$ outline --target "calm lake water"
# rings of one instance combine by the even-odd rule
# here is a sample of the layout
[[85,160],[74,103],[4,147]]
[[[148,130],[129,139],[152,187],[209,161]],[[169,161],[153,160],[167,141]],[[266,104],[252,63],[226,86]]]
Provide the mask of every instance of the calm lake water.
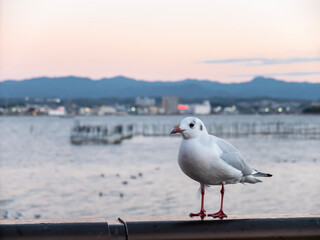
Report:
[[[177,162],[177,156],[180,137],[171,136],[157,137],[136,136],[117,145],[85,145],[77,146],[70,144],[70,131],[74,123],[75,118],[35,117],[0,117],[0,219],[16,219],[86,217],[104,217],[108,219],[114,219],[118,217],[165,216],[185,216],[200,209],[200,201],[198,192],[199,184],[190,179],[182,173]],[[225,189],[225,212],[230,215],[239,214],[320,213],[320,140],[312,138],[282,137],[270,135],[253,135],[244,137],[228,137],[227,139],[241,151],[251,166],[261,171],[272,173],[273,178],[263,179],[264,183],[227,185]],[[320,127],[320,117],[316,116],[206,116],[201,118],[205,124],[217,123],[255,122],[259,123],[281,121],[285,124],[304,123]],[[166,125],[168,130],[180,122],[183,116],[159,117],[135,117],[77,117],[81,123],[93,124],[120,123],[131,123],[135,124],[150,123]],[[220,199],[220,187],[214,186],[209,188],[205,201],[205,207],[208,213],[215,212],[219,209]]]

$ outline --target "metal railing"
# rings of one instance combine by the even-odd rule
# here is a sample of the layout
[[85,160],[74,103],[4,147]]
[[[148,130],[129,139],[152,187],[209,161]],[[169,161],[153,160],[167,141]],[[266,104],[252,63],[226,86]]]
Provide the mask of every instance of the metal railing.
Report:
[[255,218],[238,218],[223,220],[207,220],[203,221],[197,220],[154,220],[150,221],[144,220],[140,221],[132,220],[127,221],[120,219],[117,221],[107,221],[103,218],[85,219],[81,219],[35,220],[4,220],[0,221],[0,239],[25,239],[66,239],[64,240],[84,239],[127,240],[125,239],[136,240],[151,239],[156,240],[179,239],[292,239],[320,239],[320,216],[303,216],[301,217],[285,217],[271,218],[267,217]]

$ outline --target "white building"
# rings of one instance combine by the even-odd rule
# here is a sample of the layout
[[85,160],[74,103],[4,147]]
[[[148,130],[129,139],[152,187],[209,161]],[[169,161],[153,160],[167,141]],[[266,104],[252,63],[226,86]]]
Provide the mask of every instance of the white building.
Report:
[[62,116],[66,115],[65,107],[64,106],[60,106],[56,109],[51,109],[48,111],[48,115],[53,116]]
[[192,104],[191,107],[191,111],[194,113],[192,114],[199,115],[206,115],[211,113],[211,106],[209,101],[207,100],[202,103],[204,104]]
[[101,106],[99,109],[97,114],[100,115],[104,115],[115,114],[117,111],[114,107],[110,106]]

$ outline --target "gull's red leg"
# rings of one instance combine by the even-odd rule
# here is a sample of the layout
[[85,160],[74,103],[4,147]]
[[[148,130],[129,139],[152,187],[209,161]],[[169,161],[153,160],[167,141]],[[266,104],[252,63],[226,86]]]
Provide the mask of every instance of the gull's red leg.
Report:
[[206,216],[206,211],[204,209],[204,199],[205,189],[204,185],[201,184],[201,209],[199,213],[190,213],[189,216],[192,217],[196,216],[200,216],[201,220],[203,220]]
[[208,216],[212,216],[214,218],[220,218],[222,220],[223,218],[227,218],[227,216],[223,211],[223,206],[224,190],[224,186],[222,183],[222,187],[220,192],[221,194],[221,204],[220,211],[219,211],[216,213],[212,214],[208,214]]

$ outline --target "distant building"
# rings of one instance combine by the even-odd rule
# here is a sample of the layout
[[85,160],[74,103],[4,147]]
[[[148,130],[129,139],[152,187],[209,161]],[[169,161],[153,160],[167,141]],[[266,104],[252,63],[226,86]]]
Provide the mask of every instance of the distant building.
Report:
[[234,105],[230,107],[226,107],[223,109],[223,113],[226,114],[238,114],[239,112],[236,107],[235,105]]
[[81,107],[79,110],[79,115],[91,115],[93,111],[92,110],[91,108],[87,107]]
[[217,106],[213,108],[213,112],[216,113],[220,113],[222,109],[222,107],[221,106]]
[[207,115],[211,113],[211,106],[209,101],[207,100],[200,104],[190,104],[192,105],[184,104],[179,104],[177,107],[177,108],[181,114],[186,114],[203,115]]
[[51,109],[48,111],[48,115],[53,116],[62,116],[66,115],[65,107],[64,106],[60,106],[56,109]]
[[177,114],[178,112],[177,105],[178,107],[178,97],[163,97],[162,100],[162,106],[164,109],[164,113],[167,114]]
[[206,115],[211,113],[211,106],[209,101],[207,100],[202,103],[204,104],[192,104],[192,106],[191,106],[193,114],[198,115]]
[[140,97],[138,97],[135,99],[135,103],[137,106],[148,107],[155,106],[156,101],[155,100],[154,98],[142,97],[144,98]]
[[104,115],[115,114],[117,112],[115,108],[111,106],[101,106],[98,111],[97,114],[100,115]]
[[180,114],[192,114],[192,108],[187,104],[178,104],[177,108]]
[[159,109],[157,107],[153,106],[154,107],[150,107],[149,110],[149,114],[154,115],[159,113]]

